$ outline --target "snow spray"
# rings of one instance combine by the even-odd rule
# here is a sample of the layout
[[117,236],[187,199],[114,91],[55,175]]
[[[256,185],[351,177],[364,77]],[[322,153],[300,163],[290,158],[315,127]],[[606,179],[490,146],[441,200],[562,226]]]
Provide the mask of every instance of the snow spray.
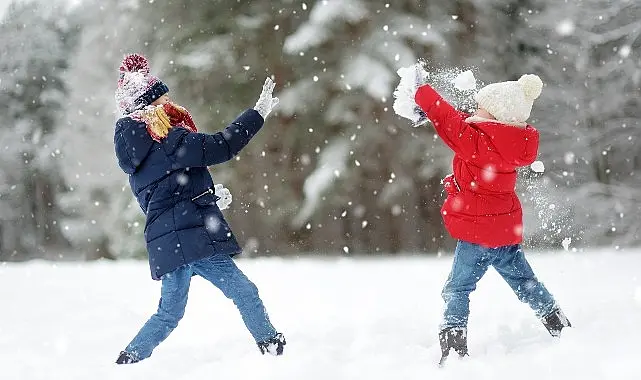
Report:
[[397,72],[400,78],[399,84],[393,93],[394,99],[393,108],[396,114],[411,121],[414,126],[420,126],[421,113],[413,99],[417,89],[420,85],[428,83],[447,101],[455,107],[464,112],[473,113],[476,109],[476,103],[473,98],[474,93],[484,85],[475,78],[472,69],[465,69],[453,67],[429,68],[427,62],[420,59],[416,64],[406,67],[400,68]]

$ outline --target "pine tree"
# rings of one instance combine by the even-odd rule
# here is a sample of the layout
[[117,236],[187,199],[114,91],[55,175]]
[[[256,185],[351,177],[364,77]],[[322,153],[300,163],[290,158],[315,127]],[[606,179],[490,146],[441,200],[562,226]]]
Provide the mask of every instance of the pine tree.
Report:
[[637,220],[639,189],[641,184],[635,173],[639,168],[639,156],[636,143],[641,136],[639,129],[641,123],[639,93],[641,82],[641,67],[633,52],[641,48],[641,4],[633,1],[582,0],[569,2],[546,1],[544,5],[528,16],[528,28],[523,31],[537,51],[526,57],[527,67],[541,75],[546,85],[533,113],[540,124],[542,134],[541,155],[547,158],[550,173],[547,177],[556,192],[563,194],[558,210],[564,212],[571,211],[571,218],[558,228],[565,235],[584,245],[600,244],[615,245],[639,244],[641,225]]
[[[442,244],[443,232],[439,214],[440,178],[448,171],[450,153],[434,140],[434,131],[428,128],[413,130],[395,116],[391,109],[391,94],[398,81],[396,69],[414,63],[419,58],[446,62],[455,58],[456,53],[448,41],[455,28],[439,27],[450,22],[434,16],[424,2],[413,1],[395,2],[317,1],[307,8],[305,23],[288,35],[284,43],[284,52],[295,69],[292,80],[282,92],[283,104],[281,117],[295,118],[298,145],[295,151],[302,160],[296,167],[303,175],[295,199],[300,199],[301,210],[290,222],[290,228],[307,240],[306,246],[312,249],[331,247],[338,252],[343,247],[359,252],[398,252],[404,250],[432,251]],[[328,164],[322,159],[326,151],[342,164],[336,174],[324,180],[334,184],[322,187],[314,185],[315,174],[324,172]],[[344,152],[344,157],[338,157],[334,151]]]
[[87,0],[67,15],[78,25],[80,35],[75,52],[71,57],[65,77],[69,86],[69,104],[64,113],[64,124],[56,131],[55,140],[62,152],[61,173],[71,190],[59,196],[64,213],[65,234],[75,247],[75,256],[84,259],[127,257],[146,257],[145,243],[143,235],[144,216],[129,189],[127,175],[119,169],[115,156],[113,142],[115,124],[117,117],[114,96],[118,75],[118,67],[125,54],[139,49],[144,28],[136,29],[139,24],[132,22],[138,7],[133,3],[114,0],[101,1]]
[[65,22],[60,10],[52,5],[44,6],[36,2],[19,3],[10,6],[0,27],[0,32],[3,36],[0,48],[4,52],[0,59],[0,87],[0,114],[4,122],[0,132],[3,187],[0,191],[0,204],[3,210],[0,222],[0,257],[4,259],[17,259],[34,255],[44,255],[48,248],[54,247],[58,249],[67,247],[67,242],[61,233],[59,220],[61,213],[57,204],[57,194],[65,190],[64,182],[58,173],[58,149],[51,145],[51,137],[57,126],[66,101],[67,90],[63,77],[74,42],[74,29]]

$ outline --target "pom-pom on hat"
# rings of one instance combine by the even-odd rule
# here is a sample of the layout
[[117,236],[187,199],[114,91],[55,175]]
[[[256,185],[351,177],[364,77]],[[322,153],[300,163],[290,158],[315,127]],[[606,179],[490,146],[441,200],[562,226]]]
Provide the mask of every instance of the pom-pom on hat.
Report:
[[474,98],[480,108],[484,109],[501,122],[520,125],[524,124],[529,117],[533,105],[533,101],[541,95],[543,84],[540,78],[536,75],[530,74],[522,75],[518,81],[512,81],[493,83],[486,86],[480,89]]
[[169,91],[169,88],[158,78],[150,74],[150,69],[148,61],[144,56],[137,54],[128,54],[124,58],[119,68],[119,78],[115,96],[118,108],[121,114],[126,115],[143,108],[149,105]]

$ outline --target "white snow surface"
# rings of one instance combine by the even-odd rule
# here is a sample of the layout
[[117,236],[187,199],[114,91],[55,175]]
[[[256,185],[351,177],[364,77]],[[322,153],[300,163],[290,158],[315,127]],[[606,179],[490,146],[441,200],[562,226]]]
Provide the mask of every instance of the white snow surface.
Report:
[[232,304],[218,290],[199,277],[193,278],[187,313],[174,333],[145,362],[121,367],[112,362],[157,306],[161,283],[151,281],[145,262],[50,263],[41,261],[0,265],[0,297],[4,304],[0,319],[0,379],[34,380],[116,379],[120,380],[267,379],[347,379],[554,380],[638,379],[641,372],[638,323],[641,319],[641,251],[623,252],[613,250],[583,253],[553,252],[528,254],[532,266],[563,307],[575,328],[565,330],[561,339],[551,338],[527,306],[519,302],[499,276],[491,269],[471,297],[471,314],[468,337],[471,356],[461,361],[452,356],[443,369],[436,366],[439,355],[437,334],[442,306],[440,291],[451,264],[451,256],[433,257],[405,256],[366,259],[340,258],[314,259],[238,259],[237,263],[258,286],[275,326],[286,335],[288,343],[283,357],[261,356]]

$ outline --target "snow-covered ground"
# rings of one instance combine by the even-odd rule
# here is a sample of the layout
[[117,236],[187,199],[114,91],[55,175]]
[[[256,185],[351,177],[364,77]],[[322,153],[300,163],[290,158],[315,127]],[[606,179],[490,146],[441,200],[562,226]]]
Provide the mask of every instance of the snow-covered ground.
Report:
[[402,257],[379,259],[239,259],[239,266],[257,283],[275,326],[286,334],[288,343],[284,357],[261,357],[230,301],[202,279],[194,277],[187,313],[177,330],[145,361],[131,366],[115,366],[114,359],[158,304],[159,283],[150,280],[145,262],[50,263],[0,264],[0,378],[8,380],[165,379],[279,379],[351,379],[520,379],[639,379],[641,375],[641,278],[641,252],[602,251],[589,253],[532,253],[528,256],[536,272],[561,303],[575,328],[566,330],[561,340],[552,339],[526,306],[519,302],[494,271],[489,271],[472,297],[469,343],[471,356],[465,360],[451,359],[443,369],[436,366],[439,355],[437,330],[442,304],[439,292],[449,270],[451,258]]

